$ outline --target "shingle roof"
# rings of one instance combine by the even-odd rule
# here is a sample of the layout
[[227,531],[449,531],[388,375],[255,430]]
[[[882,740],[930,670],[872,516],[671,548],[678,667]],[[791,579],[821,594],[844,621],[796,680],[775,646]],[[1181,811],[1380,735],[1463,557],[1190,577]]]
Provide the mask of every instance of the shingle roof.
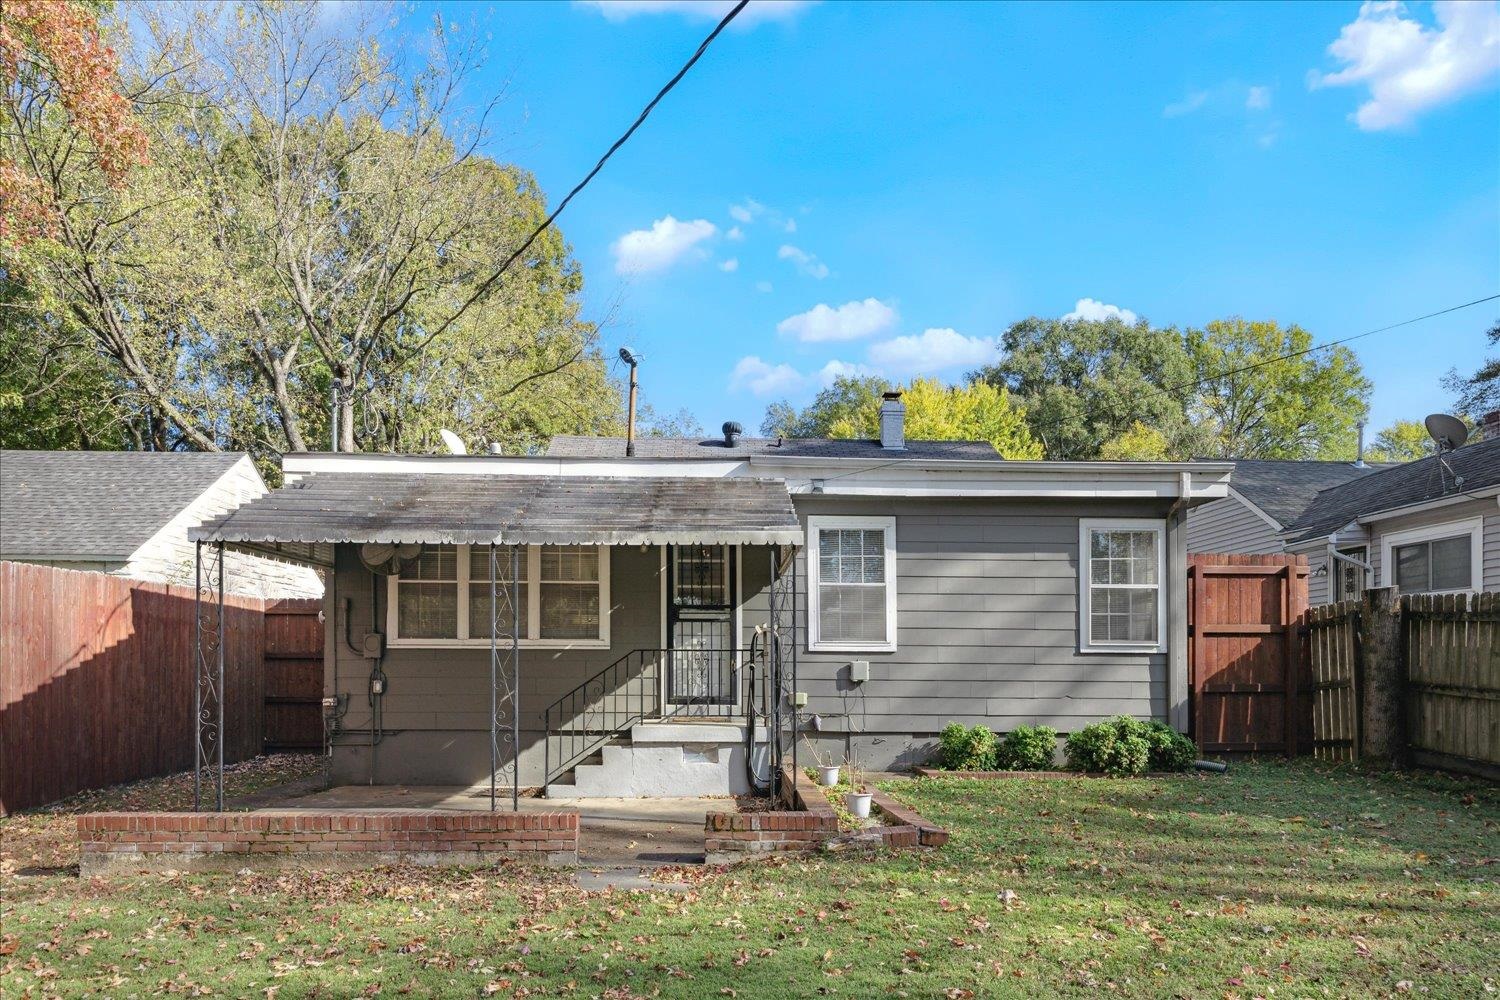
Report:
[[189,538],[241,542],[488,544],[648,544],[660,543],[789,544],[801,541],[802,532],[783,481],[756,478],[485,475],[453,473],[356,473],[318,472],[244,505],[189,532]]
[[[1321,491],[1367,476],[1387,466],[1370,465],[1362,469],[1348,462],[1234,459],[1231,487],[1285,528],[1297,520]],[[1213,461],[1207,458],[1194,461]]]
[[27,451],[0,450],[0,555],[76,558],[89,557],[127,558],[245,456],[239,453]]
[[1288,526],[1290,540],[1296,540],[1334,532],[1365,515],[1409,506],[1460,494],[1454,477],[1463,478],[1461,491],[1468,492],[1500,485],[1500,437],[1467,445],[1443,456],[1447,469],[1442,467],[1437,456],[1383,469],[1340,486],[1321,492],[1294,523]]
[[[996,460],[1001,457],[991,443],[981,441],[931,441],[907,440],[905,450],[886,450],[874,439],[774,438],[740,438],[735,448],[726,447],[722,438],[645,437],[636,439],[636,459],[732,459],[763,455],[823,458],[938,459]],[[546,454],[551,457],[624,459],[625,455],[625,438],[559,435],[552,439]]]

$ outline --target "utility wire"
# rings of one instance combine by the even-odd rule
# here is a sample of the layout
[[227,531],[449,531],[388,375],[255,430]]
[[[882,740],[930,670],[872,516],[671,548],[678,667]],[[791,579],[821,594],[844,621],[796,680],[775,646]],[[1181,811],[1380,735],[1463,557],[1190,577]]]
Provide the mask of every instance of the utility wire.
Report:
[[499,267],[471,293],[459,309],[429,334],[424,343],[433,339],[464,314],[473,303],[485,294],[555,221],[569,204],[592,180],[612,157],[645,122],[654,109],[676,86],[700,59],[715,40],[748,4],[750,0],[739,0],[699,45],[693,54],[642,110],[626,131],[614,142],[582,180],[576,184],[549,215],[535,228],[521,245],[503,261]]
[[[1219,373],[1191,382],[1146,393],[1147,397],[1162,394],[1178,392],[1231,376],[1333,347],[1488,302],[1500,299],[1500,292],[1485,297],[1347,337]],[[833,476],[819,477],[825,482],[874,471],[894,465],[907,460],[899,459]]]

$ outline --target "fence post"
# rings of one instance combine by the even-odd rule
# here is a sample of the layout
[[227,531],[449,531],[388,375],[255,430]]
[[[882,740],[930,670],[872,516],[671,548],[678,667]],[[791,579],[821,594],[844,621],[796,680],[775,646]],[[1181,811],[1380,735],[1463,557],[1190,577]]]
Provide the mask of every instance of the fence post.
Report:
[[1367,589],[1363,595],[1360,621],[1362,674],[1356,687],[1360,700],[1362,746],[1357,748],[1358,755],[1366,760],[1401,768],[1406,763],[1408,748],[1406,697],[1407,691],[1406,666],[1403,647],[1401,603],[1398,590],[1393,587]]

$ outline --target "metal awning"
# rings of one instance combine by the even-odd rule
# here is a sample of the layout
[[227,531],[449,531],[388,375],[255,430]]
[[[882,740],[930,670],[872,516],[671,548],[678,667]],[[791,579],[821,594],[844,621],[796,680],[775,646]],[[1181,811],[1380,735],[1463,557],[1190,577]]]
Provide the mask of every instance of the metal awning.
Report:
[[448,473],[349,473],[317,472],[190,530],[189,537],[197,541],[268,545],[383,542],[437,544],[801,544],[803,536],[784,480],[747,478],[477,475]]

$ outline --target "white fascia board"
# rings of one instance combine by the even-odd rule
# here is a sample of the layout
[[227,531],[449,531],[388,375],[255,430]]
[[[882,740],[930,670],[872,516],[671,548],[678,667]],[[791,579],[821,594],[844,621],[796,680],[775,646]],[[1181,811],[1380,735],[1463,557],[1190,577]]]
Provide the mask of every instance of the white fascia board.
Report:
[[1500,485],[1485,488],[1419,503],[1377,511],[1359,516],[1357,520],[1359,524],[1366,524],[1471,502],[1495,496],[1500,502]]
[[[1190,468],[1165,470],[1094,468],[1075,463],[1056,469],[1032,463],[988,463],[979,467],[933,467],[904,463],[895,468],[849,470],[823,463],[819,469],[777,469],[794,495],[817,494],[847,496],[874,496],[1110,499],[1114,498],[1171,500],[1184,499],[1194,504],[1228,496],[1227,476],[1199,476]],[[1187,497],[1183,497],[1181,474],[1186,471],[1190,477]],[[763,466],[752,460],[752,468]]]
[[402,473],[490,475],[648,477],[722,478],[743,473],[744,461],[706,460],[701,459],[669,460],[566,458],[543,456],[415,456],[330,453],[296,453],[283,456],[283,470],[288,481],[316,472],[343,473]]

